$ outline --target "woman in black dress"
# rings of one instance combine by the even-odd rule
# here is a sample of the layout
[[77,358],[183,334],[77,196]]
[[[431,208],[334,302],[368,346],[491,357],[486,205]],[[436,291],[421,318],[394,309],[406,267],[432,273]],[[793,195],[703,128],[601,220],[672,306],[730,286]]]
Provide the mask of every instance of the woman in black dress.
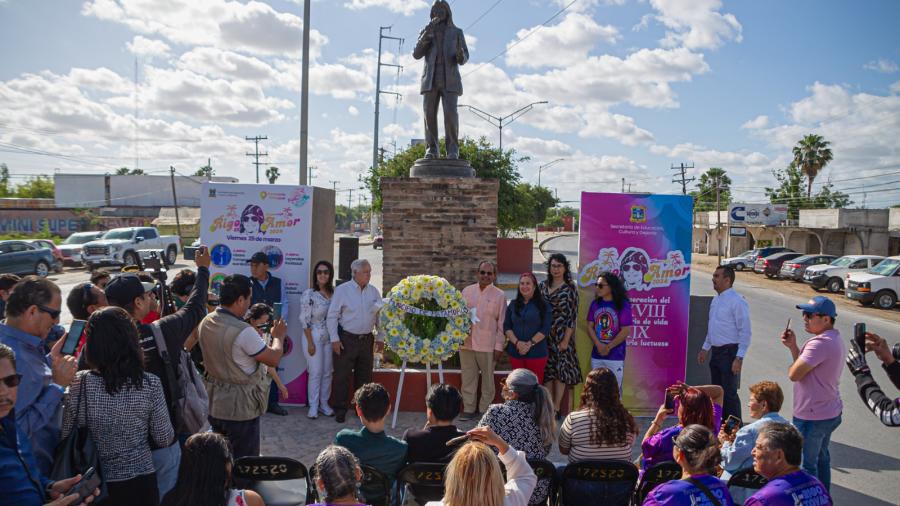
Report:
[[549,357],[544,373],[544,384],[550,392],[557,420],[561,418],[560,411],[561,401],[566,390],[583,381],[575,349],[575,327],[578,305],[578,294],[571,275],[569,262],[562,253],[553,253],[546,263],[548,274],[547,279],[539,284],[542,297],[552,306],[552,321],[548,344]]

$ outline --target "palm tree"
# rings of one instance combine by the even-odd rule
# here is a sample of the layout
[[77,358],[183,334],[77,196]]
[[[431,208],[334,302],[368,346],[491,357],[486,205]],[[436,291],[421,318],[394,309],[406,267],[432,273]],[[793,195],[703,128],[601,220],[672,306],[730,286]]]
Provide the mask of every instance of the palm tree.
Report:
[[832,151],[828,147],[830,142],[824,140],[822,136],[813,134],[809,134],[799,141],[797,145],[793,148],[794,164],[807,176],[808,181],[807,198],[811,198],[811,190],[814,179],[818,174],[833,158]]

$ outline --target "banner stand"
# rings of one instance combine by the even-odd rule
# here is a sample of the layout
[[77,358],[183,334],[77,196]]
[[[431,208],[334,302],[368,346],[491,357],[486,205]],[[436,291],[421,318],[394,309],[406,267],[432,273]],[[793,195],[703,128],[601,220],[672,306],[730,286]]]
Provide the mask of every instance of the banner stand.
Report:
[[[393,413],[392,418],[391,428],[395,430],[403,387],[407,363],[405,359],[401,366],[401,370],[396,393]],[[430,390],[432,384],[431,377],[431,364],[426,362],[426,386],[427,390]],[[438,374],[439,382],[443,384],[444,382],[444,374],[442,364],[442,362],[438,362]]]

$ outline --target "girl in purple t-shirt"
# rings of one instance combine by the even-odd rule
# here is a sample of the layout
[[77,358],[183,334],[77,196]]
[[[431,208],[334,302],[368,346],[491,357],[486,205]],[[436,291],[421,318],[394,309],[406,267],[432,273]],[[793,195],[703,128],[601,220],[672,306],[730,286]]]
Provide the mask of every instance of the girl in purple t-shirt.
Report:
[[603,366],[609,369],[616,375],[621,392],[623,383],[624,365],[626,350],[626,341],[631,332],[632,320],[632,310],[623,284],[619,277],[605,271],[598,274],[595,289],[595,298],[590,307],[587,318],[592,330],[589,334],[594,344],[591,355],[591,364],[592,370]]

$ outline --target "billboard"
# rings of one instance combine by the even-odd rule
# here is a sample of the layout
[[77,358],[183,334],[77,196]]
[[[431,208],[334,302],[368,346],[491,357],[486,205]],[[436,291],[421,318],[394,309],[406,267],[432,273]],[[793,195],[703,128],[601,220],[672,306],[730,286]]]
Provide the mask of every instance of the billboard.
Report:
[[301,349],[303,336],[299,321],[300,296],[309,285],[309,267],[311,251],[313,189],[309,186],[241,184],[204,182],[201,197],[201,242],[209,246],[212,259],[210,284],[213,291],[217,290],[225,276],[232,274],[250,275],[249,259],[255,252],[264,251],[269,259],[270,275],[280,278],[286,291],[288,311],[288,337],[285,343],[285,353],[278,368],[279,375],[289,391],[288,404],[305,404],[307,400],[307,385],[306,363]]
[[685,378],[689,318],[692,221],[692,200],[689,196],[663,195],[604,194],[583,192],[581,196],[581,224],[579,238],[579,267],[578,274],[579,302],[576,346],[582,371],[589,371],[593,344],[589,332],[597,331],[594,324],[587,321],[590,306],[595,297],[595,284],[598,272],[609,271],[623,280],[632,309],[633,327],[627,341],[622,390],[624,404],[636,415],[653,415],[663,402],[665,387]]
[[751,225],[778,226],[784,221],[788,219],[788,206],[785,204],[751,204],[733,203],[729,206],[728,219],[729,224],[738,226]]

